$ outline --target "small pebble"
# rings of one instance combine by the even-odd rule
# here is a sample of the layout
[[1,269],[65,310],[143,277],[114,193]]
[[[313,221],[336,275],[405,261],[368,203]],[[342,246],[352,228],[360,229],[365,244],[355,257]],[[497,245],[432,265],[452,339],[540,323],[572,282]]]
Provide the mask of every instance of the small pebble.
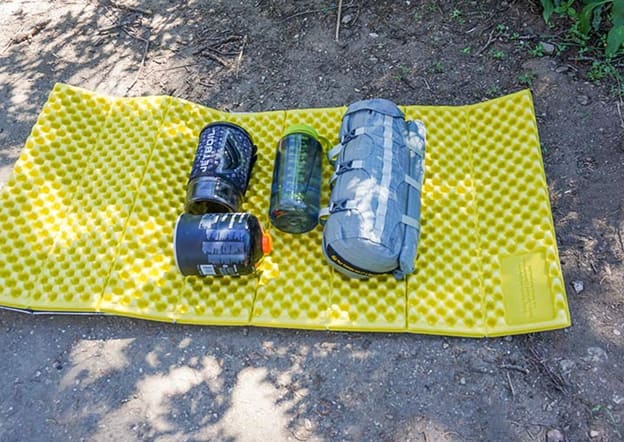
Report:
[[346,14],[348,15],[343,16],[341,22],[341,23],[346,25],[352,22],[353,18],[354,17],[350,14]]
[[565,439],[563,434],[560,430],[556,429],[552,429],[547,432],[546,437],[546,441],[549,442],[565,442]]
[[545,42],[541,42],[542,50],[545,55],[552,55],[555,51],[556,47],[553,44]]
[[622,335],[621,334],[620,330],[616,329],[614,329],[613,332],[614,335],[618,336]]
[[595,430],[591,430],[589,433],[590,438],[596,438],[600,436],[600,432],[599,432]]
[[572,282],[572,284],[574,289],[577,294],[581,293],[584,289],[584,282],[581,280],[576,280]]
[[588,362],[596,364],[602,364],[608,362],[608,356],[605,350],[599,347],[588,347],[587,352],[588,356],[582,359]]
[[373,32],[369,33],[369,36],[372,38],[378,38],[379,36],[379,34],[375,33],[371,33]]
[[585,95],[579,95],[577,98],[578,103],[584,106],[589,104],[589,97]]
[[555,69],[555,72],[560,73],[564,73],[568,71],[570,69],[566,66],[560,66]]
[[559,366],[561,370],[564,374],[572,372],[576,365],[574,361],[567,359],[563,359],[559,362]]

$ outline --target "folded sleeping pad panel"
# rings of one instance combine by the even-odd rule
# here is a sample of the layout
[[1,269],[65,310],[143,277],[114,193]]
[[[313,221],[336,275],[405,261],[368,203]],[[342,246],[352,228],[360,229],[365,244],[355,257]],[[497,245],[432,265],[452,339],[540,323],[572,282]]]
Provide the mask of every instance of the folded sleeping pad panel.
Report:
[[[495,336],[563,328],[570,324],[564,283],[560,267],[531,94],[523,91],[487,102],[459,107],[401,106],[406,118],[423,121],[427,131],[425,178],[422,191],[421,232],[414,272],[400,282],[388,274],[364,280],[348,279],[330,267],[322,256],[322,227],[301,235],[291,235],[270,228],[268,213],[274,149],[286,127],[300,123],[311,125],[323,136],[336,143],[345,107],[236,114],[222,112],[172,97],[112,98],[58,83],[50,95],[0,196],[0,307],[35,312],[105,313],[162,321],[199,324],[244,325],[318,329],[408,332],[466,336]],[[219,120],[234,122],[250,132],[259,150],[243,209],[257,215],[274,238],[273,253],[262,262],[262,272],[255,276],[212,278],[183,277],[175,267],[172,246],[173,229],[178,215],[183,211],[186,185],[199,133],[206,124]],[[324,163],[322,204],[328,205],[331,165]]]

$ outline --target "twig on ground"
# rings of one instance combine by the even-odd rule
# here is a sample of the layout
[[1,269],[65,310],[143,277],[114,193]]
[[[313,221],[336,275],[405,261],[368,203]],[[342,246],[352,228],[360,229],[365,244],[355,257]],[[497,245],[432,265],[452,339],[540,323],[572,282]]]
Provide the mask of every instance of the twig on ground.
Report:
[[[237,56],[241,59],[248,36],[231,35],[221,39],[206,46],[203,46],[193,52],[193,55],[203,55],[215,61],[225,67],[230,67],[230,65],[223,57]],[[223,51],[219,48],[229,43],[242,41],[241,49],[236,51]]]
[[247,35],[245,35],[243,39],[241,49],[236,61],[235,72],[235,76],[237,80],[239,77],[239,73],[242,61],[244,51],[247,41]]
[[616,230],[619,242],[619,244],[623,252],[624,252],[624,242],[622,238],[621,232],[619,228],[616,229]]
[[400,76],[400,80],[404,83],[411,89],[416,89],[416,87],[406,78],[402,76]]
[[229,67],[229,64],[224,60],[220,57],[215,54],[214,54],[209,51],[203,52],[205,51],[200,51],[199,54],[203,56],[205,56],[218,63],[225,67]]
[[476,56],[480,55],[486,50],[487,50],[494,40],[493,36],[496,31],[496,29],[492,29],[489,34],[488,39],[485,45],[480,48],[475,54]]
[[528,429],[525,429],[526,433],[528,434],[532,441],[538,440],[537,436],[533,435]]
[[145,15],[152,16],[153,12],[150,10],[121,4],[111,1],[110,4],[113,7],[119,9],[124,9],[132,12],[136,12]]
[[502,369],[516,370],[525,374],[529,374],[529,370],[527,368],[512,364],[501,364],[499,367]]
[[141,61],[135,77],[133,81],[129,86],[126,91],[126,94],[132,89],[137,82],[143,68],[144,67],[146,58],[150,43],[148,39],[145,39],[141,37],[135,36],[133,37],[144,42],[145,45],[144,48]]
[[588,56],[578,56],[576,57],[571,57],[570,60],[573,61],[589,61],[593,62],[597,61],[597,58]]
[[357,22],[359,18],[362,8],[358,6],[355,12],[355,17],[350,20],[348,24],[349,27],[353,27]]
[[210,45],[211,48],[215,49],[219,47],[228,43],[239,41],[246,38],[246,36],[244,37],[240,35],[231,35],[226,37],[212,43]]
[[200,80],[199,82],[198,80],[198,84],[207,88],[210,88],[214,86],[214,82],[210,81],[205,82],[207,81]]
[[529,345],[528,347],[533,358],[534,364],[548,377],[552,383],[555,389],[562,393],[566,393],[566,386],[565,382],[561,376],[553,371],[545,362],[541,356],[534,347],[533,345]]
[[[319,13],[327,12],[337,8],[337,6],[333,6],[325,8],[305,11],[301,11],[286,17],[280,20],[282,23],[289,20],[300,16],[312,14]],[[357,6],[353,2],[342,6],[343,10]]]
[[237,56],[240,54],[240,50],[236,51],[222,51],[222,50],[211,47],[207,48],[205,48],[216,54],[225,57]]
[[510,390],[513,399],[515,396],[515,392],[510,376],[508,372],[506,374]]
[[186,68],[198,65],[200,63],[190,63],[188,64],[177,66],[166,68],[156,70],[153,72],[161,72],[174,70],[181,69],[186,69]]
[[620,97],[620,101],[616,102],[616,106],[618,113],[620,121],[621,127],[624,128],[624,119],[622,114],[621,105],[621,99]]
[[27,32],[18,34],[9,41],[9,45],[12,45],[21,43],[32,38],[42,31],[50,22],[50,18],[36,23],[31,30]]
[[431,90],[431,88],[428,82],[425,77],[418,77],[422,79],[424,83],[427,90]]
[[590,266],[592,270],[595,274],[598,274],[598,271],[592,259],[590,259],[589,262]]
[[97,29],[98,34],[104,34],[109,33],[109,32],[132,24],[134,22],[132,21],[125,21],[127,22],[122,22],[117,24]]
[[435,6],[436,6],[440,14],[443,16],[445,15],[445,12],[439,1],[440,0],[436,0],[435,2]]
[[342,9],[342,0],[339,0],[337,11],[337,19],[336,24],[335,41],[339,43],[339,34],[341,21]]

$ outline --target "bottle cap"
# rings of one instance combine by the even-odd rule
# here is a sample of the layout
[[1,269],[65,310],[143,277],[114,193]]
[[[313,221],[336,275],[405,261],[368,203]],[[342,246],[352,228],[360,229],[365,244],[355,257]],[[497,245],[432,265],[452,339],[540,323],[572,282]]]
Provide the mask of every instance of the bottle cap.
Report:
[[271,253],[272,249],[272,239],[270,235],[266,232],[262,231],[262,251],[264,255],[267,255]]
[[319,136],[316,130],[312,127],[308,125],[302,124],[297,124],[289,126],[284,133],[284,137],[289,135],[296,134],[304,134],[310,136],[318,141]]

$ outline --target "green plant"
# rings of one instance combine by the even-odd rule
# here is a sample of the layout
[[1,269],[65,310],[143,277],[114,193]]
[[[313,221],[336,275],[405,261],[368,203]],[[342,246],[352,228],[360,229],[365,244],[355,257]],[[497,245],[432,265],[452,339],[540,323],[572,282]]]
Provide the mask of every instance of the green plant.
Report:
[[546,23],[550,23],[550,19],[553,13],[557,13],[558,15],[562,15],[572,17],[576,17],[577,12],[574,6],[575,0],[540,0],[544,10],[543,15],[544,19]]
[[408,77],[411,72],[410,68],[400,63],[397,67],[398,73],[396,76],[397,80],[400,80],[404,78]]
[[541,147],[542,155],[547,155],[550,150],[549,146],[545,145],[546,144],[541,144]]
[[[541,0],[544,20],[549,24],[553,14],[570,17],[573,21],[573,27],[572,32],[586,38],[593,33],[598,35],[601,42],[605,47],[605,55],[609,58],[614,57],[624,46],[624,0],[584,0],[580,7],[579,13],[574,5],[581,3],[580,0]],[[602,26],[605,21],[604,16],[611,23],[605,38]]]
[[463,13],[461,10],[457,9],[453,9],[451,12],[451,18],[458,21],[460,24],[464,24],[465,23],[465,19],[463,17]]
[[534,57],[543,57],[544,53],[544,49],[541,43],[538,43],[535,47],[529,50],[529,53]]
[[459,51],[463,54],[465,54],[467,55],[471,53],[471,46],[467,46],[463,48]]
[[490,57],[496,60],[503,60],[505,57],[505,52],[504,52],[501,50],[495,49],[491,49],[488,53]]
[[435,12],[439,10],[439,6],[436,1],[431,0],[426,3],[426,9],[430,12]]
[[599,82],[605,78],[610,77],[614,77],[618,75],[617,70],[610,63],[603,61],[594,61],[587,75],[589,79],[595,82]]
[[432,69],[434,73],[439,74],[443,73],[445,69],[443,63],[439,61],[437,61],[432,65]]
[[611,88],[611,92],[618,97],[624,97],[624,76],[616,66],[614,66],[610,60],[595,60],[592,65],[587,74],[588,79],[596,83],[600,83],[603,79],[611,79],[614,83]]
[[612,427],[617,436],[621,438],[622,436],[618,429],[617,422],[609,406],[605,406],[598,404],[591,409],[591,413],[592,417],[597,417],[602,411],[607,417],[607,421]]
[[497,85],[490,85],[485,91],[485,95],[490,98],[495,97],[501,95],[501,88]]
[[523,85],[530,87],[532,86],[533,82],[537,77],[535,73],[533,71],[529,71],[518,75],[518,81]]

